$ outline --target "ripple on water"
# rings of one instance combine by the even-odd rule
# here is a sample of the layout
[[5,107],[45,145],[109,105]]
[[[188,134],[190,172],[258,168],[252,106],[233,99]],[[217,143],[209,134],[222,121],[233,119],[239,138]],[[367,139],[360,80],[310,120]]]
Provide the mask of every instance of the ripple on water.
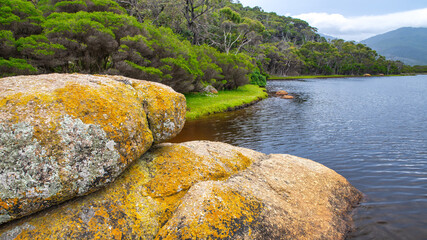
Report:
[[333,169],[345,177],[366,195],[366,199],[356,211],[354,215],[355,229],[348,239],[427,239],[427,75],[413,77],[357,78],[293,81],[270,81],[267,87],[268,91],[286,90],[296,97],[293,101],[272,97],[248,108],[233,112],[214,115],[205,119],[188,122],[180,136],[173,141],[203,140],[220,141],[266,153],[287,153],[315,160]]

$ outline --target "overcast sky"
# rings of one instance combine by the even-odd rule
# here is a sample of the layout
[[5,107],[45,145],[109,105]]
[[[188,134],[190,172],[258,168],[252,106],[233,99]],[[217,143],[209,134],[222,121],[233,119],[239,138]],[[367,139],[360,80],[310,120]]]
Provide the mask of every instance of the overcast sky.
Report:
[[427,0],[359,0],[355,1],[345,0],[239,0],[245,6],[259,6],[267,12],[275,12],[281,15],[290,16],[302,19],[306,21],[312,26],[318,28],[318,32],[347,40],[351,40],[360,41],[375,35],[387,32],[402,27],[427,27]]

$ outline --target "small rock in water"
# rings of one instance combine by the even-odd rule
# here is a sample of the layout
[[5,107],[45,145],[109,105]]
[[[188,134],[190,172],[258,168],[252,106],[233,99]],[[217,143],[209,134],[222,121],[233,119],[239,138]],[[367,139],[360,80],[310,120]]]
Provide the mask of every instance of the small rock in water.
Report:
[[283,90],[279,90],[281,91],[277,91],[276,94],[277,95],[281,96],[282,95],[288,95],[288,92]]
[[284,99],[294,99],[294,97],[289,95],[286,95],[280,98]]

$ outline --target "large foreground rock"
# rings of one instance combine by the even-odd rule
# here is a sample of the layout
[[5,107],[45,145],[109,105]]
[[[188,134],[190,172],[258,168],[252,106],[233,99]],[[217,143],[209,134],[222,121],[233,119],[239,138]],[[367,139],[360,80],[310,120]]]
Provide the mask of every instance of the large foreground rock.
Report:
[[244,239],[343,239],[350,228],[348,211],[362,198],[360,192],[353,187],[340,175],[322,165],[309,160],[287,155],[266,155],[247,149],[235,147],[223,143],[203,142],[176,144],[162,144],[155,147],[128,168],[117,180],[101,190],[84,197],[78,198],[34,215],[0,226],[0,239]]
[[52,74],[48,75],[10,77],[0,79],[0,224],[32,213],[74,197],[84,195],[97,189],[113,180],[133,161],[137,159],[150,148],[153,142],[161,142],[174,136],[181,130],[185,121],[185,98],[168,87],[160,84],[137,80],[116,76],[99,76],[75,74]]
[[183,199],[181,203],[166,225],[162,227],[157,237],[159,239],[262,239],[344,239],[350,228],[349,210],[361,199],[360,193],[347,182],[342,176],[320,164],[310,160],[288,155],[270,155],[269,157],[255,164],[248,169],[230,178],[226,181],[209,181],[201,182],[193,186]]

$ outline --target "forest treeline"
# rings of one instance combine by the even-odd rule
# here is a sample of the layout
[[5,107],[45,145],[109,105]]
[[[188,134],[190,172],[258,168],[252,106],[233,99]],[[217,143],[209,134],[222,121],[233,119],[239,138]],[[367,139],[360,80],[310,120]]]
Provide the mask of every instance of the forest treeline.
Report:
[[396,74],[407,71],[409,67],[398,61],[387,60],[365,45],[341,40],[327,41],[316,33],[316,29],[303,20],[265,12],[259,7],[250,8],[229,0],[69,0],[0,0],[0,76],[62,72],[70,73],[74,72],[98,74],[116,74],[164,83],[183,93],[202,90],[206,85],[211,85],[218,89],[233,89],[250,82],[263,86],[268,75],[330,74],[359,75],[366,73],[375,74]]

